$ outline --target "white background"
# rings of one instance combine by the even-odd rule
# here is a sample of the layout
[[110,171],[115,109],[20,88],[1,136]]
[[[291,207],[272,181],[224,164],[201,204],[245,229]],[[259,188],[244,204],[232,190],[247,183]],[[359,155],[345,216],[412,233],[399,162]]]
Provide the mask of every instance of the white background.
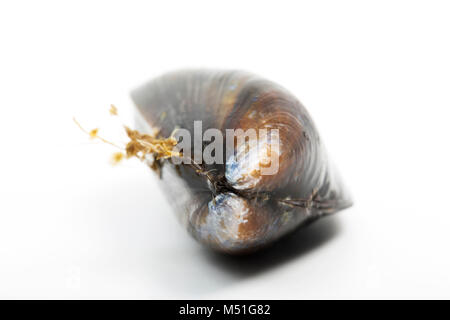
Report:
[[[450,102],[450,4],[444,1],[312,1],[308,2],[222,1],[1,1],[0,10],[0,298],[450,298],[449,128]],[[354,196],[355,206],[317,223],[259,255],[243,258],[230,258],[211,253],[191,239],[180,226],[158,186],[156,176],[136,160],[113,167],[108,163],[113,147],[90,141],[72,122],[73,115],[87,128],[100,127],[102,135],[112,139],[121,126],[107,114],[110,102],[116,104],[125,123],[133,110],[127,94],[137,85],[164,72],[189,67],[246,69],[282,84],[301,99],[313,117],[329,151]]]

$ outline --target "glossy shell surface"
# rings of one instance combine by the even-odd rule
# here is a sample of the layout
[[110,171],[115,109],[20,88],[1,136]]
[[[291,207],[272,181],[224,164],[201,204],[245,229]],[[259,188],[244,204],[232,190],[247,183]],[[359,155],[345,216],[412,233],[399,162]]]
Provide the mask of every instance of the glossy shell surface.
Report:
[[[169,136],[176,127],[188,129],[194,136],[194,121],[202,121],[202,131],[212,127],[221,130],[225,136],[225,129],[279,129],[279,169],[277,174],[264,176],[251,174],[253,169],[239,160],[239,153],[243,158],[255,156],[252,149],[243,149],[236,145],[236,157],[223,160],[223,164],[204,165],[204,170],[213,174],[212,180],[198,173],[191,167],[181,165],[177,167],[169,162],[163,165],[162,185],[181,222],[198,241],[216,250],[231,253],[247,253],[264,247],[308,222],[350,206],[351,202],[334,169],[329,162],[324,147],[312,120],[307,111],[295,97],[279,85],[249,73],[238,71],[187,70],[169,73],[153,80],[132,92],[132,98],[137,108],[137,128],[142,131],[159,128],[163,136]],[[257,143],[272,143],[270,140]]]

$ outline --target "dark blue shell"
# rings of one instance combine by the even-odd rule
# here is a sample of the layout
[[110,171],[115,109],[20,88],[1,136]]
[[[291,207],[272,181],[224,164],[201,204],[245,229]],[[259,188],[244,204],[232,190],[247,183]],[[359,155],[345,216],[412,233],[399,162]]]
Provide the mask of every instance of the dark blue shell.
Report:
[[203,165],[204,172],[213,172],[209,178],[196,172],[194,168],[182,165],[177,168],[169,162],[163,166],[162,184],[182,223],[197,240],[214,249],[231,253],[250,252],[265,246],[308,222],[352,205],[350,199],[330,163],[313,122],[307,111],[296,98],[280,86],[251,74],[238,71],[218,71],[194,70],[169,73],[153,80],[131,93],[137,108],[137,118],[139,129],[143,131],[156,127],[160,129],[163,136],[168,136],[177,127],[188,129],[193,136],[194,121],[202,120],[203,130],[216,127],[225,134],[225,129],[270,127],[280,129],[280,170],[276,175],[256,180],[242,180],[243,167],[237,162],[224,159],[224,164]]

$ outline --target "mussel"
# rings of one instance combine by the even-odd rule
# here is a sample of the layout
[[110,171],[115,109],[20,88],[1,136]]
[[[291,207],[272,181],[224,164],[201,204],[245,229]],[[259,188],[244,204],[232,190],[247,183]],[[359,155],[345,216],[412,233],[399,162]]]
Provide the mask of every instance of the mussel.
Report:
[[[235,254],[248,253],[267,246],[300,226],[319,218],[350,206],[352,202],[339,177],[327,158],[326,152],[311,117],[301,103],[283,87],[250,73],[240,71],[184,70],[165,74],[145,84],[132,92],[131,96],[136,106],[136,124],[139,131],[145,133],[157,128],[162,136],[169,136],[177,128],[184,128],[192,137],[197,134],[195,125],[200,123],[203,131],[214,129],[223,135],[215,135],[215,143],[219,139],[224,150],[215,150],[215,158],[223,161],[202,162],[201,153],[208,148],[207,140],[212,141],[211,135],[200,145],[200,157],[192,144],[184,148],[183,153],[193,155],[191,163],[176,163],[169,158],[162,167],[161,181],[169,200],[173,204],[179,219],[193,237],[203,244],[218,251]],[[247,129],[276,131],[277,135],[249,136],[237,143],[236,136],[227,139],[227,131],[238,129],[247,133]],[[262,174],[261,168],[268,167],[267,156],[277,155],[277,171],[272,174]],[[229,153],[225,146],[231,146],[233,152]]]

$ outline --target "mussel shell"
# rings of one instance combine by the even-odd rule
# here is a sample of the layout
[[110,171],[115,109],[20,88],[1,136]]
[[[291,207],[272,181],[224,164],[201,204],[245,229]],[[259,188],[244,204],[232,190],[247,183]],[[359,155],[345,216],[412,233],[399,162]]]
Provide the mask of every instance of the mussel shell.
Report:
[[246,168],[240,167],[238,161],[232,162],[224,157],[222,164],[205,165],[206,170],[214,170],[215,174],[225,180],[236,190],[241,190],[245,193],[226,190],[216,193],[207,179],[188,166],[175,166],[169,163],[163,166],[162,184],[182,223],[198,241],[216,250],[232,253],[247,253],[263,247],[312,220],[350,206],[351,201],[336,172],[331,166],[319,136],[311,118],[306,110],[296,98],[281,86],[249,73],[236,71],[185,70],[166,74],[149,82],[131,93],[137,108],[137,127],[142,131],[159,128],[162,135],[169,136],[176,127],[188,129],[194,137],[194,121],[202,121],[202,129],[215,128],[221,130],[225,136],[225,129],[279,128],[280,148],[280,161],[278,174],[270,176],[261,176],[256,179],[244,175]]

